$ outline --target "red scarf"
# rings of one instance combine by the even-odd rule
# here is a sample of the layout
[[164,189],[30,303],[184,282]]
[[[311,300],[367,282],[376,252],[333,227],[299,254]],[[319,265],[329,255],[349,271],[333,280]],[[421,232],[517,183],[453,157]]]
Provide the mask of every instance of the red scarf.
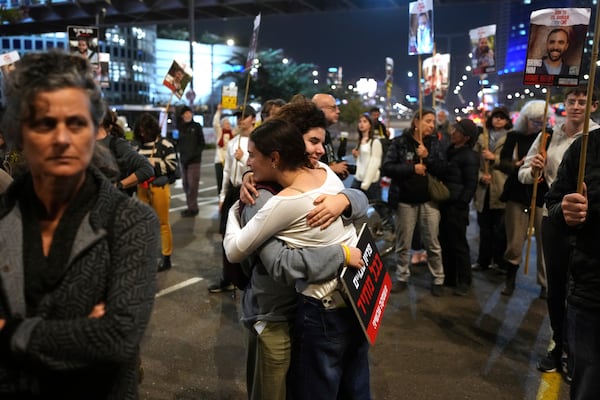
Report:
[[221,148],[223,148],[225,144],[225,143],[224,139],[226,135],[229,137],[229,141],[232,137],[232,130],[230,129],[222,129],[222,133],[221,137],[218,142],[218,146]]

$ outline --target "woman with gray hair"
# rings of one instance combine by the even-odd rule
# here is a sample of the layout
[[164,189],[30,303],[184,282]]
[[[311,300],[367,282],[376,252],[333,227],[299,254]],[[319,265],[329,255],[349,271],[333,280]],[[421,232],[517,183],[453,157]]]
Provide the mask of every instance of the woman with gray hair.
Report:
[[[533,190],[533,184],[521,184],[518,179],[518,171],[535,139],[547,121],[544,121],[545,102],[541,100],[532,100],[524,105],[515,124],[515,129],[507,134],[505,143],[501,152],[499,169],[508,175],[504,187],[500,200],[506,202],[505,213],[505,222],[507,245],[504,255],[503,266],[506,271],[506,285],[501,294],[510,296],[514,291],[517,271],[522,260],[523,247],[526,241],[529,221],[529,211]],[[537,281],[545,289],[546,284],[544,260],[542,250],[541,235],[536,235],[540,231],[542,215],[536,215],[535,224],[537,259]],[[545,185],[538,185],[537,201],[543,202],[543,194],[539,189]]]
[[99,150],[95,138],[104,110],[99,89],[94,81],[89,61],[78,56],[55,51],[24,55],[17,69],[4,81],[7,106],[2,125],[8,144],[22,150],[27,168],[0,197],[0,258],[4,265],[0,272],[0,398],[58,398],[137,399],[139,345],[151,313],[155,291],[156,260],[159,238],[157,218],[151,209],[117,190],[102,174],[92,161]]

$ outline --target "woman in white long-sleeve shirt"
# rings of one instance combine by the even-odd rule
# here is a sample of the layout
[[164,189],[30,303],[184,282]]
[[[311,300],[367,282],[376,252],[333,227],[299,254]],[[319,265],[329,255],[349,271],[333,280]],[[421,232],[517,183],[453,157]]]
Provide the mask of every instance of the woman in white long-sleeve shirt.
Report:
[[[279,238],[291,247],[316,247],[339,243],[346,251],[346,265],[360,266],[360,251],[354,248],[357,240],[356,231],[352,225],[345,225],[339,218],[326,229],[308,226],[306,216],[314,207],[313,201],[321,194],[337,194],[344,185],[324,163],[314,168],[306,154],[302,134],[293,125],[281,120],[273,119],[256,128],[250,136],[248,166],[252,168],[256,181],[274,180],[285,188],[270,199],[242,229],[237,222],[238,209],[234,206],[230,211],[224,245],[227,256],[231,262],[239,261],[248,256],[266,240],[273,236]],[[296,288],[301,293],[296,321],[290,377],[294,399],[335,398],[338,394],[345,398],[368,399],[370,395],[368,355],[368,343],[351,308],[344,300],[338,277],[316,284],[297,281]],[[324,140],[325,130],[320,128],[320,141]]]
[[356,174],[351,186],[353,188],[360,189],[365,192],[369,200],[381,200],[381,188],[379,184],[380,178],[380,170],[382,159],[382,145],[378,138],[375,138],[374,130],[372,122],[370,118],[366,113],[359,117],[358,125],[359,141],[356,147],[351,151],[356,161]]

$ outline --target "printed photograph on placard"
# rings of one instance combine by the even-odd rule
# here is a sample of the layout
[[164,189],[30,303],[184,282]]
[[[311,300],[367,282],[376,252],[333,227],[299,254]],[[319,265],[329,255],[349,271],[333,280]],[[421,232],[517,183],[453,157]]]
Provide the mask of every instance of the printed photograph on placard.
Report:
[[17,64],[20,59],[20,55],[17,51],[13,51],[0,55],[0,69],[3,77],[6,77],[9,73],[15,69]]
[[582,56],[590,19],[591,12],[590,8],[562,8],[560,9],[545,9],[532,12],[530,23],[530,31],[527,50],[526,65],[524,77],[524,84],[529,85],[560,86],[577,86],[581,72]]
[[424,83],[423,87],[424,95],[434,95],[436,101],[444,101],[448,91],[449,83],[450,54],[437,54],[433,57],[429,57],[423,61],[423,71]]
[[99,67],[96,71],[96,75],[97,79],[96,79],[99,83],[101,87],[105,88],[109,86],[109,73],[110,53],[99,53]]
[[434,45],[433,11],[433,4],[432,0],[423,0],[409,3],[409,42],[408,55],[423,54],[432,54]]
[[88,59],[93,65],[97,65],[99,62],[98,47],[98,28],[94,26],[68,26],[67,31],[69,43],[69,48],[72,54],[76,54]]
[[180,99],[182,98],[184,91],[187,85],[192,79],[192,71],[187,68],[186,65],[175,60],[174,60],[165,77],[163,81],[163,85],[170,89],[173,93],[176,96]]
[[471,43],[471,55],[472,71],[473,75],[479,75],[496,71],[495,54],[496,25],[487,25],[470,30],[469,35]]

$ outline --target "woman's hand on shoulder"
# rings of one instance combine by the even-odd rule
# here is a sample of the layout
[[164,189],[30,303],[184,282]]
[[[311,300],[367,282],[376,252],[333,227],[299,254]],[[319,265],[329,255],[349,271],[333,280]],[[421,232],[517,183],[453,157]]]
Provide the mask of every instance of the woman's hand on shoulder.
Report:
[[248,172],[243,175],[242,180],[242,185],[240,189],[240,201],[247,205],[255,205],[255,200],[259,195],[259,194],[255,187],[254,176],[252,172]]
[[342,193],[335,195],[321,195],[315,199],[313,203],[316,207],[307,214],[307,222],[309,226],[314,227],[320,226],[322,230],[325,229],[333,223],[344,211],[350,204],[349,199]]

